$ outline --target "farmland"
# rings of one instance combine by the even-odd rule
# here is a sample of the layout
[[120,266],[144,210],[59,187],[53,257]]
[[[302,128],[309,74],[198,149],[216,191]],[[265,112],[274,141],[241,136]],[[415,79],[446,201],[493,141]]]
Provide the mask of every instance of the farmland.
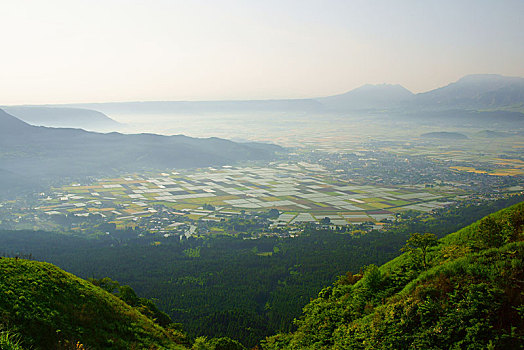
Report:
[[101,179],[89,185],[74,184],[56,189],[47,195],[37,209],[49,215],[73,213],[76,217],[96,214],[106,217],[119,224],[131,225],[141,217],[146,217],[156,213],[159,206],[192,220],[204,220],[219,221],[223,218],[245,212],[278,209],[281,215],[273,220],[273,224],[297,224],[307,222],[316,222],[328,216],[334,225],[358,224],[364,222],[376,222],[386,219],[394,219],[396,212],[408,209],[428,211],[450,204],[447,198],[457,196],[458,190],[448,187],[429,190],[423,186],[409,186],[391,187],[355,184],[341,180],[321,166],[305,162],[293,163],[276,163],[266,166],[258,166],[210,168],[152,174],[133,174],[111,179]]
[[206,234],[239,234],[255,237],[262,235],[294,235],[300,233],[305,225],[316,225],[344,231],[381,229],[405,211],[429,212],[489,193],[503,194],[522,191],[522,161],[508,154],[497,156],[477,153],[463,158],[452,148],[423,142],[411,148],[396,142],[375,142],[368,144],[362,144],[358,150],[330,152],[301,148],[293,149],[272,162],[247,163],[217,167],[147,171],[95,178],[66,180],[29,198],[0,203],[0,227],[12,229],[39,229],[100,234],[132,229],[134,235],[157,233],[166,236],[187,236]]

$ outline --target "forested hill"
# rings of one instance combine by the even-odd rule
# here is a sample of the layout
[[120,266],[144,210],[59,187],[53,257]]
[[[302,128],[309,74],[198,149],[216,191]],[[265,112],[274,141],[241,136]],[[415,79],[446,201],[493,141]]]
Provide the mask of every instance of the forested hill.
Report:
[[[9,190],[14,186],[24,187],[32,182],[39,183],[45,180],[56,181],[57,178],[110,175],[138,171],[230,165],[240,161],[263,160],[272,159],[276,151],[284,151],[279,146],[259,143],[242,144],[219,138],[194,138],[181,135],[167,136],[152,134],[136,134],[102,133],[90,132],[78,129],[38,127],[25,123],[0,109],[0,192]],[[3,186],[3,178],[15,184],[7,186]],[[17,184],[16,179],[21,180]]]
[[[0,258],[0,330],[2,334],[1,349],[9,348],[6,344],[9,333],[12,343],[20,342],[20,347],[36,349],[86,349],[106,348],[110,349],[153,348],[184,349],[187,342],[183,334],[176,330],[164,328],[145,315],[158,310],[142,305],[136,308],[132,307],[120,298],[97,286],[68,273],[51,264],[14,258]],[[123,288],[127,295],[134,295],[132,290]]]
[[62,108],[42,106],[13,106],[11,107],[0,107],[6,112],[32,125],[60,128],[80,128],[85,130],[98,131],[114,131],[122,125],[101,112],[93,110],[77,108]]
[[282,150],[279,146],[253,143],[248,145],[217,138],[194,138],[181,135],[167,136],[152,134],[136,134],[102,133],[88,132],[80,129],[52,128],[32,126],[0,110],[0,140],[2,169],[20,173],[37,173],[41,175],[65,176],[72,175],[94,175],[107,169],[119,169],[123,171],[136,171],[140,169],[149,169],[182,168],[230,164],[238,161],[271,159],[275,151]]
[[16,258],[0,258],[0,350],[47,349],[51,350],[62,349],[165,349],[246,350],[240,343],[227,337],[213,338],[199,337],[191,341],[181,329],[181,325],[173,322],[148,299],[138,297],[129,286],[120,284],[108,278],[83,280],[48,263],[32,261]]
[[[524,200],[524,195],[515,195],[507,198],[455,206],[428,214],[406,212],[385,231],[374,231],[364,234],[350,234],[327,230],[308,230],[296,238],[265,237],[255,240],[229,236],[208,236],[183,240],[148,234],[138,238],[134,230],[114,230],[97,238],[40,231],[0,231],[0,256],[30,256],[34,259],[50,262],[83,278],[95,277],[102,280],[107,276],[131,287],[141,296],[151,299],[192,337],[205,336],[210,340],[226,341],[223,337],[233,338],[251,349],[268,335],[294,331],[293,319],[300,317],[302,308],[324,288],[347,270],[356,273],[369,264],[380,265],[400,255],[400,250],[412,232],[430,232],[441,238],[489,214]],[[0,333],[2,326],[3,315],[0,308]],[[18,286],[23,287],[33,284],[21,282]],[[0,285],[3,276],[0,268]],[[103,226],[104,233],[109,228]]]
[[404,249],[404,254],[380,267],[370,265],[362,275],[348,273],[331,286],[323,289],[304,309],[303,316],[295,322],[298,328],[294,333],[277,335],[266,339],[262,347],[267,350],[280,349],[523,349],[524,342],[524,201],[500,211],[438,241],[430,234],[412,234]]
[[[325,288],[304,309],[304,314],[296,323],[297,331],[267,338],[262,345],[265,350],[282,349],[481,349],[520,349],[524,344],[524,201],[487,217],[438,241],[432,234],[412,234],[406,245],[404,254],[380,267],[369,265],[362,273],[342,275],[333,286]],[[25,348],[42,349],[70,348],[78,343],[88,348],[147,348],[244,349],[237,341],[226,338],[188,340],[178,324],[172,324],[168,316],[157,309],[150,301],[136,296],[132,289],[105,278],[88,282],[63,271],[51,264],[12,258],[0,258],[0,349],[21,349],[5,346],[5,341],[15,344],[17,335]]]

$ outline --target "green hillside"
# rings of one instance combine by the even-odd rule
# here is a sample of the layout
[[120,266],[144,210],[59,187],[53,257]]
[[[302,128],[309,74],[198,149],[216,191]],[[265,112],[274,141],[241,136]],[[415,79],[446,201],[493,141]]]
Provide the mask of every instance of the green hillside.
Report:
[[[296,321],[296,332],[268,337],[261,345],[265,350],[284,349],[522,349],[524,345],[524,201],[491,215],[438,241],[433,234],[413,233],[404,248],[404,254],[380,267],[370,265],[358,274],[347,273],[331,286],[323,289],[304,309],[303,316]],[[14,258],[0,258],[0,349],[187,349],[245,349],[237,342],[227,338],[198,338],[191,344],[178,325],[174,324],[149,301],[136,296],[132,289],[107,279],[85,281],[50,264]]]
[[[6,341],[7,334],[14,334],[20,341],[22,346],[27,349],[177,349],[184,349],[185,337],[179,331],[163,329],[137,309],[130,306],[116,296],[90,283],[64,271],[51,264],[12,258],[0,258],[0,328],[2,341]],[[2,347],[9,348],[3,342]]]
[[303,317],[296,321],[297,330],[290,334],[280,334],[266,339],[262,347],[267,350],[274,349],[522,349],[524,345],[524,202],[491,215],[436,242],[433,235],[413,234],[405,249],[406,253],[380,267],[369,266],[360,274],[343,276],[332,286],[323,289],[304,309]]

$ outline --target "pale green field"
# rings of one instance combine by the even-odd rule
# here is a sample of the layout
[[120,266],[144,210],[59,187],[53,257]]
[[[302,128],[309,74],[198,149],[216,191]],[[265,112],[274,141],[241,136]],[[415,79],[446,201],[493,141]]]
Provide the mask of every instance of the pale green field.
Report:
[[210,204],[218,211],[236,213],[242,211],[266,211],[274,207],[284,214],[292,214],[293,217],[282,217],[281,222],[315,221],[331,215],[338,224],[359,221],[351,218],[351,214],[359,213],[367,217],[367,221],[375,221],[366,214],[392,214],[408,206],[423,203],[430,203],[426,206],[421,206],[419,210],[428,211],[441,205],[439,201],[454,194],[447,190],[441,192],[437,189],[426,190],[409,186],[393,187],[362,185],[340,180],[336,174],[332,174],[316,165],[300,163],[298,164],[276,164],[271,167],[228,167],[216,169],[200,169],[184,172],[141,175],[136,174],[110,179],[102,179],[88,186],[66,186],[55,189],[56,195],[42,203],[41,210],[47,211],[54,210],[79,213],[114,213],[115,219],[120,225],[132,219],[127,216],[140,217],[154,214],[153,206],[161,205],[176,211],[186,210],[190,219],[196,220],[207,217],[211,212],[200,211],[204,204]]

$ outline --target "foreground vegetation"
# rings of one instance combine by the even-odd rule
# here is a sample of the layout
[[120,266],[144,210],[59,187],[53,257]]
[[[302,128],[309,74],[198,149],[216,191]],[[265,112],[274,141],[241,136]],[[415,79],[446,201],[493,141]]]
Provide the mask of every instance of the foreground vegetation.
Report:
[[[266,336],[281,332],[290,332],[296,329],[292,319],[299,317],[304,306],[325,286],[347,271],[357,275],[363,266],[373,264],[380,265],[398,256],[411,232],[427,232],[443,237],[499,209],[522,200],[522,196],[514,196],[504,200],[488,201],[483,204],[449,208],[430,214],[407,212],[385,232],[376,231],[366,234],[352,234],[312,230],[298,238],[282,239],[274,237],[254,240],[223,236],[184,240],[165,238],[154,235],[137,238],[135,233],[123,231],[97,239],[92,239],[41,232],[25,231],[0,231],[0,246],[4,255],[20,255],[50,262],[81,277],[103,279],[107,276],[124,284],[130,285],[140,295],[151,299],[175,322],[180,323],[190,337],[206,336],[210,339],[228,337],[236,339],[246,346],[253,346]],[[131,305],[137,305],[128,298],[126,302]]]
[[[379,267],[370,265],[360,273],[342,275],[333,286],[325,288],[305,307],[303,316],[295,321],[297,330],[269,337],[261,344],[264,349],[404,349],[412,348],[439,349],[457,348],[466,349],[520,349],[524,344],[524,201],[487,217],[438,241],[433,233],[412,233],[404,247],[404,254]],[[228,349],[245,349],[239,342],[225,337],[215,338],[198,337],[191,342],[178,325],[174,323],[149,300],[138,297],[132,289],[107,278],[85,281],[50,264],[16,258],[0,258],[0,294],[0,344],[2,349],[87,349],[92,348],[135,349],[182,349],[186,348],[211,350]],[[231,318],[239,317],[245,321],[246,327],[255,321],[240,313],[230,313]],[[227,319],[215,316],[208,325],[227,324]]]
[[524,202],[491,215],[469,226],[438,241],[432,235],[413,234],[405,247],[406,253],[380,267],[369,265],[362,275],[348,273],[331,286],[323,289],[317,298],[306,306],[302,317],[295,322],[298,328],[294,333],[276,335],[266,339],[262,347],[267,350],[280,349],[521,349],[524,345]]
[[0,295],[0,322],[7,330],[3,335],[8,343],[16,344],[16,337],[11,334],[19,334],[24,346],[49,349],[77,347],[81,345],[90,348],[112,348],[116,349],[163,348],[176,349],[187,343],[184,335],[175,329],[164,328],[155,323],[153,319],[146,316],[145,307],[133,308],[118,297],[84,280],[63,271],[51,264],[14,258],[0,258]]

